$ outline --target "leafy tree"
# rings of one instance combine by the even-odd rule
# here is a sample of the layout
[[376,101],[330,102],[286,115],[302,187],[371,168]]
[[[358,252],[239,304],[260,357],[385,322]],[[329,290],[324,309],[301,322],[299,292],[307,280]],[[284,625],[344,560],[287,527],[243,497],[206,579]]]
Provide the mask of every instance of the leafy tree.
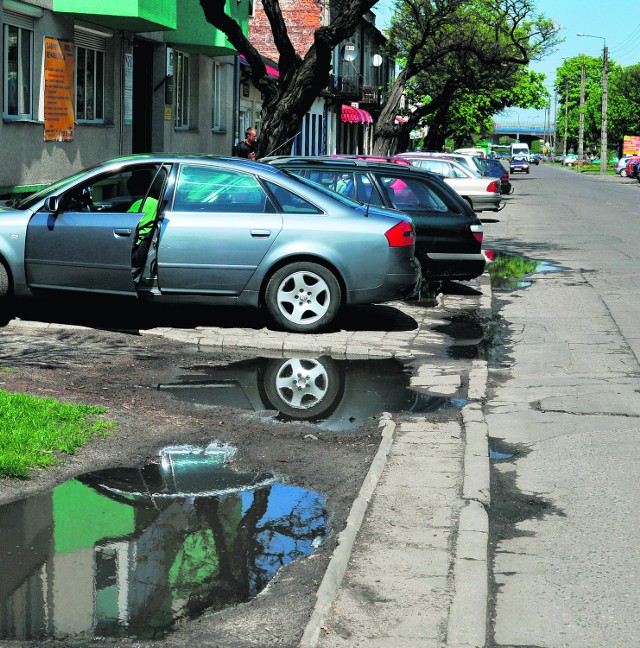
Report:
[[609,65],[609,69],[607,125],[608,141],[612,147],[616,146],[621,154],[624,135],[640,135],[640,112],[637,107],[640,103],[640,63],[623,68]]
[[[542,57],[554,48],[558,41],[558,28],[551,20],[534,13],[534,3],[530,0],[399,0],[392,22],[390,41],[401,62],[402,69],[388,95],[387,101],[375,126],[374,145],[376,153],[391,153],[408,147],[410,131],[424,123],[429,123],[428,147],[435,148],[449,135],[469,135],[474,127],[472,122],[482,121],[508,105],[532,107],[546,102],[546,94],[541,86],[541,77],[527,72],[526,67],[531,61]],[[395,117],[401,110],[404,96],[410,107],[404,110],[408,122],[397,124]]]
[[296,52],[288,34],[278,0],[261,0],[272,30],[274,41],[279,53],[278,63],[280,75],[277,80],[267,75],[266,68],[259,53],[242,32],[240,25],[225,12],[226,0],[200,0],[207,21],[226,35],[233,47],[247,59],[252,71],[253,84],[264,94],[261,135],[258,141],[257,158],[276,151],[281,154],[290,152],[293,140],[299,129],[303,119],[315,100],[328,85],[333,49],[344,40],[352,35],[361,19],[378,0],[339,0],[331,3],[331,20],[329,24],[315,30],[313,44],[303,58]]

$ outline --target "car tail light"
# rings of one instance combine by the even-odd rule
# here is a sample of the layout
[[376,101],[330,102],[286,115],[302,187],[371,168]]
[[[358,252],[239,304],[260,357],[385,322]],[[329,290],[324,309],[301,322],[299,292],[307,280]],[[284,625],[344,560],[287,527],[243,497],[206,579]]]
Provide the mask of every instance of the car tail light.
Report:
[[480,243],[482,243],[483,239],[483,229],[482,225],[478,224],[475,224],[470,226],[471,231],[475,239]]
[[499,191],[499,182],[497,181],[492,181],[487,187],[486,191],[489,192],[495,193]]
[[401,221],[385,233],[385,235],[389,243],[390,247],[400,247],[413,245],[415,241],[415,234],[413,225],[409,222],[405,221]]
[[507,181],[509,180],[509,176],[507,172],[505,172],[502,177],[501,180],[506,182]]
[[484,250],[483,253],[488,262],[493,262],[495,259],[495,252],[492,250]]

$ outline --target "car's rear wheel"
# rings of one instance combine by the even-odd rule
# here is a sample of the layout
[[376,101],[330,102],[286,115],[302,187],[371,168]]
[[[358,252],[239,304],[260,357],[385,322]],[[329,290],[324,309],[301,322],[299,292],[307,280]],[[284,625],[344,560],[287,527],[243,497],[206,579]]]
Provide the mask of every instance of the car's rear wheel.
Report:
[[0,261],[0,299],[4,300],[9,294],[9,276],[6,267]]
[[325,267],[313,262],[297,262],[283,267],[274,273],[267,285],[265,296],[266,307],[273,320],[287,330],[295,332],[315,332],[326,328],[334,319],[341,305],[341,288],[334,274]]
[[627,173],[626,169],[622,169],[620,172],[620,176],[623,177],[627,177],[628,174]]

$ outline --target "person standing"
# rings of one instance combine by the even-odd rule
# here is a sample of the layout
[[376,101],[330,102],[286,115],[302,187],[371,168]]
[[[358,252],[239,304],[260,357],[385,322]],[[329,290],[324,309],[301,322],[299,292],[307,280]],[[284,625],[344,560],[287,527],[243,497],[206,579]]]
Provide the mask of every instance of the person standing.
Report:
[[255,160],[255,152],[257,145],[257,132],[255,128],[250,127],[245,132],[245,139],[236,145],[233,150],[233,156]]

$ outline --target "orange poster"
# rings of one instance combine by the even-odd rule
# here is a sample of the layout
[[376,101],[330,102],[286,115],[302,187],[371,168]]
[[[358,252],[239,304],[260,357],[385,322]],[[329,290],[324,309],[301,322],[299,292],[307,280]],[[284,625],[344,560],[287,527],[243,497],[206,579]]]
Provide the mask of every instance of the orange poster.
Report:
[[637,155],[640,151],[640,136],[630,136],[626,135],[623,139],[623,155]]
[[74,90],[74,68],[75,52],[73,43],[52,38],[44,38],[44,141],[71,141],[74,137],[74,106],[73,102]]

